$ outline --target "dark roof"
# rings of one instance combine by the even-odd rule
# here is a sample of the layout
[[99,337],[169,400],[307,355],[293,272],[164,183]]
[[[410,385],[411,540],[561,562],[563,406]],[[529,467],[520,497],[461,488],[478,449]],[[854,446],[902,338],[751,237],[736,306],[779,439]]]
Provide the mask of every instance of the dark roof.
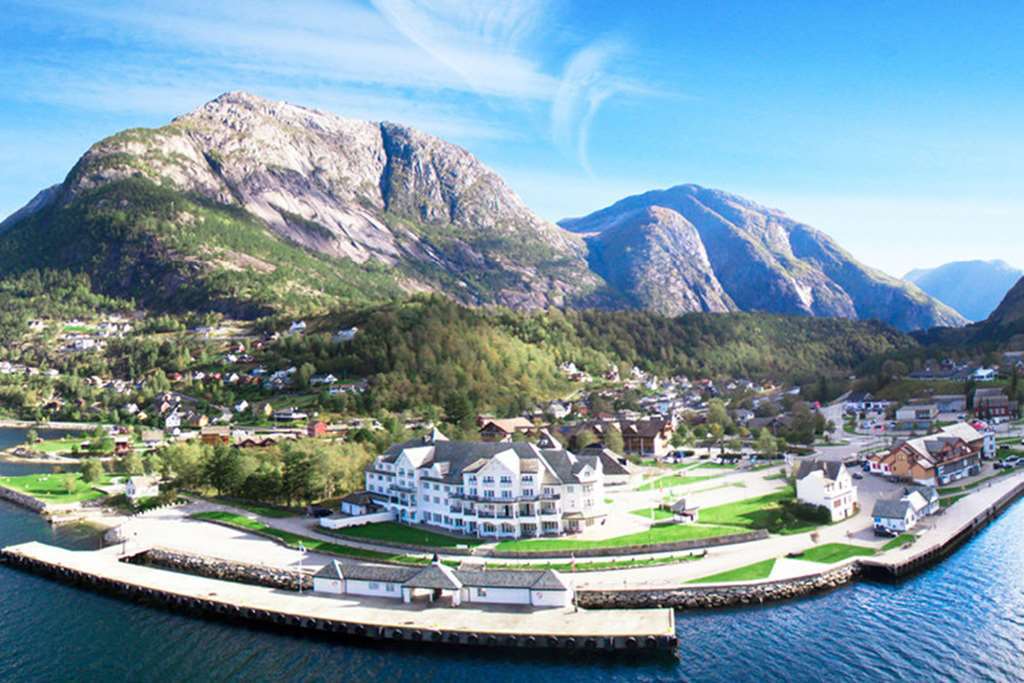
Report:
[[460,589],[463,585],[450,568],[439,564],[433,564],[424,568],[405,581],[404,585],[411,588],[454,590]]
[[688,506],[685,498],[682,498],[670,506],[670,511],[677,514],[681,514],[693,511],[697,506]]
[[[576,481],[575,475],[579,470],[577,457],[562,449],[549,449],[541,450],[532,444],[523,442],[502,443],[467,441],[436,441],[432,443],[426,443],[421,438],[391,446],[384,454],[384,461],[391,463],[395,463],[406,448],[433,447],[432,457],[423,465],[444,464],[447,468],[444,481],[451,483],[461,483],[463,472],[478,469],[489,459],[501,453],[513,451],[521,461],[544,461],[563,483],[572,483]],[[541,467],[534,467],[532,463],[522,467],[523,471],[539,471]]]
[[364,505],[362,506],[373,504],[373,498],[369,491],[356,491],[348,494],[340,499],[339,503],[349,503],[355,505]]
[[385,565],[378,565],[350,562],[343,563],[335,561],[341,568],[344,579],[373,581],[391,583],[404,583],[419,572],[421,568],[413,567],[404,567]]
[[928,502],[938,499],[938,492],[936,488],[932,486],[922,485],[910,485],[905,488],[905,493],[909,495],[911,493],[916,491],[922,495]]
[[492,570],[456,570],[455,574],[464,586],[471,587],[498,588],[517,588],[539,590],[567,590],[568,588],[557,573],[551,570],[541,571]]
[[843,467],[842,463],[811,459],[801,461],[796,472],[796,479],[800,480],[812,473],[818,471],[823,471],[826,478],[833,481],[837,479],[841,470]]
[[325,565],[313,575],[317,578],[325,578],[339,580],[344,579],[340,563],[336,560],[334,560]]
[[907,511],[910,507],[910,503],[903,499],[878,499],[875,504],[872,513],[873,517],[893,518],[904,519]]

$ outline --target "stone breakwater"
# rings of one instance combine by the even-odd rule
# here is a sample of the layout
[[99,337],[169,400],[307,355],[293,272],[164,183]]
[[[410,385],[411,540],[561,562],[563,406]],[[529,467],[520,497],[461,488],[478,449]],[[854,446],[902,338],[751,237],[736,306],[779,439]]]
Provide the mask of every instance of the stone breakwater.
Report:
[[256,585],[285,590],[298,591],[301,583],[302,590],[312,590],[313,584],[312,577],[294,570],[232,561],[180,552],[163,548],[152,548],[131,558],[131,563],[160,568],[210,578]]
[[859,562],[854,562],[814,575],[777,581],[750,584],[695,586],[656,590],[634,590],[578,591],[576,600],[581,608],[608,609],[668,607],[678,609],[711,609],[760,604],[766,602],[794,599],[833,589],[849,583],[859,576],[861,571]]
[[0,498],[39,513],[46,513],[49,507],[42,501],[31,496],[0,485]]

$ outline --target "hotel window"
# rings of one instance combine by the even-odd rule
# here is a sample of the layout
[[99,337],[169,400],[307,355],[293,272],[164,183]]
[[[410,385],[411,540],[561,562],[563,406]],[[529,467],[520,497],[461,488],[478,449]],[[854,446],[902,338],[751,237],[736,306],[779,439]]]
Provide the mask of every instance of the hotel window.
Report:
[[512,482],[512,477],[507,475],[502,475],[500,478],[500,482],[503,484],[511,484]]
[[490,483],[494,483],[494,479],[493,476],[484,476],[483,479],[483,483],[487,484]]
[[386,583],[385,586],[385,591],[388,592],[395,592],[396,588],[395,584],[391,583]]
[[478,588],[477,587],[476,592],[477,597],[485,597],[487,596],[487,592],[485,588]]
[[379,590],[380,587],[378,582],[369,582],[368,587],[371,590]]
[[523,489],[521,494],[525,497],[532,497],[534,494],[532,489]]
[[505,498],[511,498],[512,494],[511,490],[503,490],[502,493],[502,497]]
[[494,498],[494,491],[492,490],[485,490],[484,493],[484,497],[487,498]]

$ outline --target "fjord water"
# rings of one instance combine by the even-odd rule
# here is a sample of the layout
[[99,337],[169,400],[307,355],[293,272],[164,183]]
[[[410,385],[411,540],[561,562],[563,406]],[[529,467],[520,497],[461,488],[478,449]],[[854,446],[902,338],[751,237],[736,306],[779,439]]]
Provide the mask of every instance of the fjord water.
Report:
[[[643,655],[596,656],[592,654],[470,651],[393,645],[353,645],[190,618],[70,587],[0,565],[0,681],[195,681],[218,680],[275,681],[523,681],[536,677],[565,683],[602,681],[827,681],[1024,680],[1024,505],[1021,501],[946,562],[899,585],[860,583],[814,598],[765,607],[678,615],[679,652],[653,659]],[[95,548],[96,535],[80,528],[52,530],[39,516],[0,502],[0,545],[37,540],[73,548]],[[0,475],[34,471],[29,466],[0,464]]]

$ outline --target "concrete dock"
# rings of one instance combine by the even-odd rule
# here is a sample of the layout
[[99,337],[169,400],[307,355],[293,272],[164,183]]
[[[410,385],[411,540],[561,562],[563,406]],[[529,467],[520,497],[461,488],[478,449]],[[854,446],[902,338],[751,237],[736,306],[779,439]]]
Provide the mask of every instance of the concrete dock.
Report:
[[191,612],[235,620],[309,630],[349,637],[397,641],[401,640],[479,646],[550,648],[591,650],[672,649],[677,645],[673,610],[666,609],[595,610],[503,608],[465,605],[455,608],[424,604],[406,605],[385,599],[367,599],[294,592],[201,577],[122,562],[115,548],[98,551],[72,551],[36,542],[6,547],[0,553],[3,559],[12,565],[74,583]]
[[931,527],[912,546],[887,552],[878,557],[859,558],[858,562],[866,575],[874,577],[901,577],[923,568],[947,556],[993,520],[1008,506],[1024,494],[1024,472],[1018,472],[1004,477],[974,491],[944,511],[942,515],[928,520]]

